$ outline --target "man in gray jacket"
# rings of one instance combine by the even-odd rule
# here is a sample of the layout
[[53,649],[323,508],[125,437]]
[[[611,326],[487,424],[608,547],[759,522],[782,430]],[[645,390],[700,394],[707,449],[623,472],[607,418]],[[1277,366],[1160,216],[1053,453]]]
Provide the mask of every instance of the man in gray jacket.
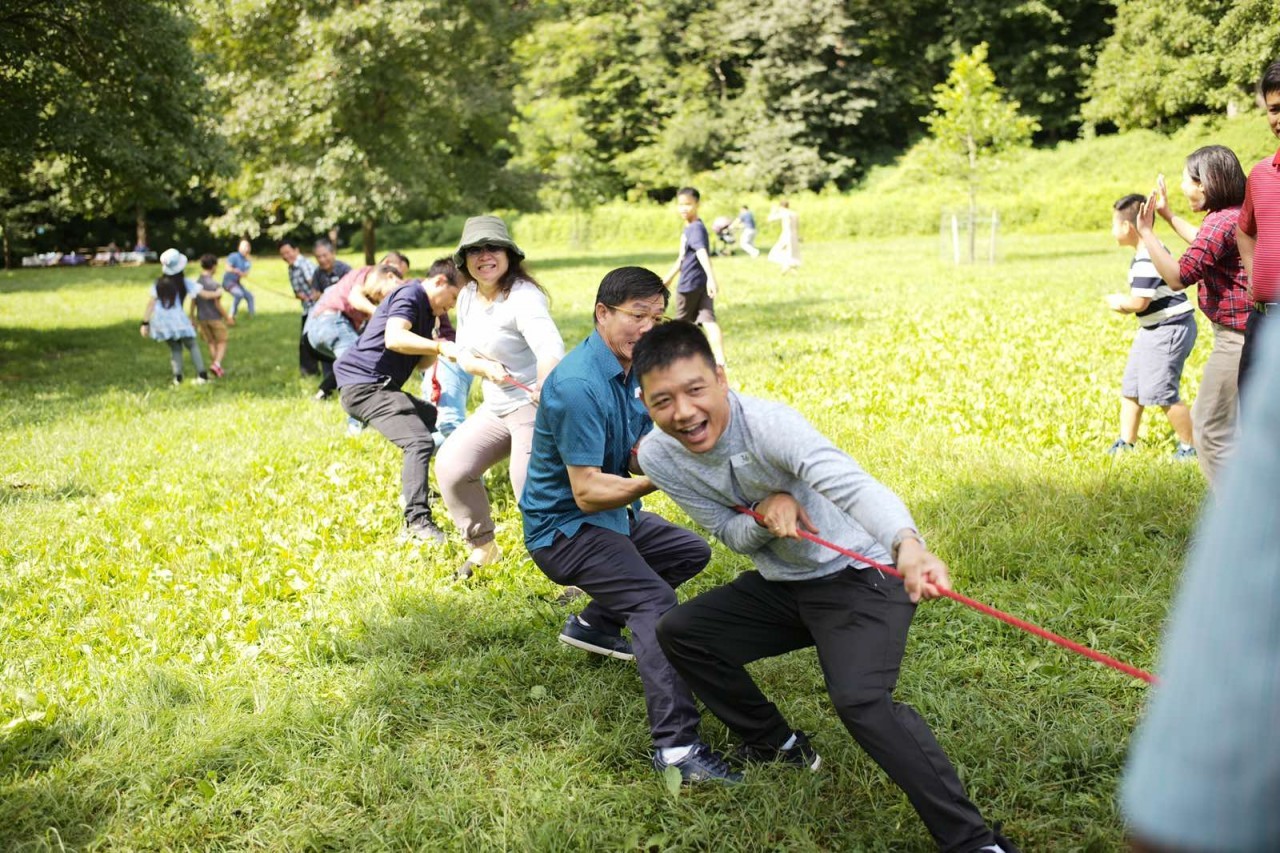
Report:
[[[851,735],[906,793],[942,851],[1017,851],[986,824],[924,720],[911,708],[892,699],[916,602],[950,588],[947,566],[927,549],[904,503],[787,406],[731,393],[702,333],[692,324],[676,322],[653,328],[634,347],[633,368],[656,429],[641,442],[638,455],[642,471],[693,519],[734,551],[752,556],[756,568],[671,610],[659,621],[658,639],[670,662],[705,705],[744,741],[736,756],[744,762],[780,762],[816,770],[822,762],[802,732],[795,731],[749,677],[746,663],[815,645],[831,699]],[[895,563],[905,582],[799,537],[803,529],[881,563]],[[738,505],[755,509],[763,522],[734,510]]]

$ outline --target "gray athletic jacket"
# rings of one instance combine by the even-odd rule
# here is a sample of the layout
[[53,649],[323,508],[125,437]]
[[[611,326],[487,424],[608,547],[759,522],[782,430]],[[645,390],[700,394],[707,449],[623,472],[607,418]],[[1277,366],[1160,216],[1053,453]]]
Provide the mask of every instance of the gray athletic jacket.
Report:
[[735,505],[749,506],[777,492],[788,492],[803,506],[819,532],[815,535],[880,562],[889,563],[892,541],[902,528],[916,528],[913,519],[901,500],[807,422],[804,417],[787,405],[730,393],[731,416],[728,427],[713,450],[698,455],[685,450],[677,440],[655,429],[644,438],[638,451],[643,471],[696,522],[734,551],[752,556],[761,575],[772,581],[810,580],[834,573],[850,565],[866,566],[807,540],[774,537],[768,530],[733,509]]

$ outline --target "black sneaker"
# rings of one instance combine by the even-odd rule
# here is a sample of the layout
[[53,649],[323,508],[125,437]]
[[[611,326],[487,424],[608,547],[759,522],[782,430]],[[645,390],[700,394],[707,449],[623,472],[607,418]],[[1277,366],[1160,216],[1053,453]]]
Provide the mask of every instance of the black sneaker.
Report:
[[653,757],[653,766],[661,774],[669,767],[675,767],[680,773],[683,784],[693,784],[709,781],[719,782],[725,784],[736,784],[742,781],[743,775],[732,770],[724,758],[704,743],[698,742],[686,756],[678,761],[668,763],[662,759],[660,750],[656,750]]
[[737,747],[729,758],[737,764],[786,764],[816,772],[820,769],[822,761],[820,755],[814,750],[805,733],[797,731],[793,733],[796,740],[790,749],[784,749],[760,745],[744,744]]
[[1007,839],[1002,833],[1002,823],[997,823],[992,827],[993,839],[994,843],[999,846],[1003,853],[1021,853],[1020,849]]
[[585,625],[574,615],[570,615],[559,635],[559,640],[564,643],[596,654],[628,661],[634,660],[634,654],[630,643],[619,635],[610,634]]
[[408,524],[400,535],[400,541],[413,541],[431,544],[444,544],[448,538],[447,534],[429,518]]

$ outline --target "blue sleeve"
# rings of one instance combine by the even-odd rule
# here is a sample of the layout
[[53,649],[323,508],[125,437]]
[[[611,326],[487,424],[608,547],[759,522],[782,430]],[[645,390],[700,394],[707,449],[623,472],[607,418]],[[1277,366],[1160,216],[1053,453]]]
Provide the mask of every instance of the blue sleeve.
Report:
[[400,317],[409,321],[411,328],[416,329],[423,315],[422,303],[426,303],[425,294],[418,285],[398,287],[391,295],[387,312],[388,317]]
[[689,251],[695,251],[699,249],[709,250],[709,239],[708,232],[704,224],[701,220],[697,220],[689,225],[686,230],[686,246]]
[[605,461],[607,425],[602,406],[591,383],[576,377],[557,383],[549,401],[544,394],[542,405],[546,407],[550,429],[562,460],[567,465],[604,468]]

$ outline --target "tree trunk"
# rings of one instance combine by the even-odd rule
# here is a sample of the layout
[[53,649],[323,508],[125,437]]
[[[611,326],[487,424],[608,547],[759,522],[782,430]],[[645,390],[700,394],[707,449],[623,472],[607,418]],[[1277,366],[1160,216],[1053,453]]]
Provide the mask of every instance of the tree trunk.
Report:
[[362,225],[363,243],[365,260],[365,264],[369,266],[375,264],[376,245],[375,223],[371,217],[366,217],[363,221]]
[[3,243],[4,268],[7,270],[12,268],[10,249],[8,234],[9,229],[3,225],[0,225],[0,237],[2,237]]
[[149,248],[147,229],[146,211],[140,204],[135,207],[135,213],[136,239],[135,246],[145,246]]

